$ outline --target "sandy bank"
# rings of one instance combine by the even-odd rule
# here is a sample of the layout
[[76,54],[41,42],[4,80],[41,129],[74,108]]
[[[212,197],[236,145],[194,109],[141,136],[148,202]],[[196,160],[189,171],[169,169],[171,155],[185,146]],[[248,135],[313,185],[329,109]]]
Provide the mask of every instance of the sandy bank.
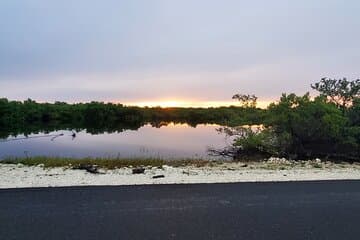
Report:
[[[0,164],[0,188],[52,187],[65,186],[119,185],[161,184],[209,183],[251,182],[278,181],[294,181],[323,180],[360,179],[360,164],[337,164],[326,162],[315,161],[305,162],[293,162],[270,159],[269,161],[260,163],[225,163],[208,166],[198,167],[192,166],[172,167],[168,166],[158,167],[145,167],[145,174],[132,174],[132,168],[127,167],[111,170],[101,169],[102,174],[92,174],[85,171],[59,167],[53,168],[45,168],[41,166],[26,166],[19,164]],[[162,175],[164,176],[156,179],[152,177]]]

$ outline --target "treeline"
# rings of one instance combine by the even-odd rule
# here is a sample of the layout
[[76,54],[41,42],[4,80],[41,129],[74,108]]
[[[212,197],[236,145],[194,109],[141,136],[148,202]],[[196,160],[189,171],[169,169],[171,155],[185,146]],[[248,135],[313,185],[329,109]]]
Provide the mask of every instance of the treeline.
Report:
[[0,99],[0,138],[5,138],[12,135],[46,132],[62,129],[80,130],[85,129],[90,133],[119,132],[129,129],[135,130],[148,123],[158,128],[165,123],[173,122],[178,123],[186,123],[192,126],[204,123],[213,123],[225,125],[259,124],[264,120],[264,115],[265,111],[257,108],[231,107],[207,108],[162,108],[158,107],[152,108],[145,107],[145,108],[126,106],[119,104],[96,102],[72,104],[68,104],[63,102],[47,103],[38,103],[30,99],[23,101],[12,101],[5,98]]
[[[237,158],[267,157],[271,156],[286,157],[292,159],[306,159],[318,157],[325,159],[360,161],[360,80],[350,81],[346,79],[331,79],[323,78],[321,81],[310,86],[320,93],[315,99],[310,97],[309,93],[302,96],[298,96],[294,94],[283,94],[278,102],[272,103],[267,109],[264,120],[264,129],[258,130],[253,130],[246,128],[230,128],[226,127],[220,130],[225,133],[234,137],[233,144],[224,149],[214,149],[213,153]],[[249,101],[254,101],[254,99],[244,97],[238,100]]]

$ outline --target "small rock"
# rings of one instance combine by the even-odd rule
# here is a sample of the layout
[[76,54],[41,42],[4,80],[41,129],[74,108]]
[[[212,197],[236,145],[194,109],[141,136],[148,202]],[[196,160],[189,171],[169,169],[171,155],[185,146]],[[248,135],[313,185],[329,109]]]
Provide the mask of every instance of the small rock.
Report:
[[135,174],[144,174],[145,172],[145,168],[139,167],[140,168],[136,168],[132,169],[132,173]]
[[162,165],[162,169],[167,170],[172,169],[172,167],[167,165]]
[[316,163],[321,163],[321,159],[317,158],[315,160]]
[[163,175],[156,175],[152,177],[153,179],[164,178],[166,177]]
[[239,167],[248,167],[248,165],[246,164],[244,164]]
[[285,158],[281,158],[271,157],[267,160],[268,163],[281,164],[287,164],[291,163],[290,161]]

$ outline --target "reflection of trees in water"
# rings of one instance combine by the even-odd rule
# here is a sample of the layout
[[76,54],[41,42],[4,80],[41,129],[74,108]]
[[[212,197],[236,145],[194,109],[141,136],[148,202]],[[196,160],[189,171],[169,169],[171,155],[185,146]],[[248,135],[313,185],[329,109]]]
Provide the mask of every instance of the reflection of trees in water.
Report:
[[[53,138],[52,140],[62,136],[61,134],[48,134],[55,131],[66,130],[74,132],[70,136],[74,138],[76,137],[76,132],[85,131],[91,134],[116,133],[114,132],[120,133],[129,130],[137,130],[145,125],[149,124],[153,127],[159,128],[167,126],[170,124],[187,124],[192,127],[196,127],[199,123],[195,122],[177,121],[153,121],[151,122],[112,122],[86,123],[60,124],[62,123],[46,124],[39,123],[35,124],[28,124],[25,126],[21,125],[4,128],[5,127],[0,128],[0,139],[7,139],[0,142],[2,142],[15,140],[15,139],[8,139],[10,137],[16,137],[20,135],[26,136],[22,138],[15,138],[17,140],[26,139],[46,137]],[[41,136],[28,136],[32,134],[44,134]]]
[[186,124],[191,127],[195,127],[199,124],[212,124],[216,123],[219,124],[219,122],[213,121],[184,120],[171,119],[164,119],[166,120],[142,121],[96,121],[90,122],[88,121],[84,122],[60,123],[62,122],[47,123],[37,122],[24,125],[0,126],[0,139],[6,139],[10,137],[15,137],[19,135],[24,135],[26,140],[32,134],[44,134],[44,137],[51,137],[50,133],[55,131],[66,130],[75,132],[84,131],[91,134],[97,134],[108,133],[121,132],[129,130],[137,130],[145,125],[150,124],[152,127],[159,128],[167,126],[170,124]]
[[168,122],[160,121],[158,122],[151,122],[150,125],[155,128],[160,128],[166,126],[167,126],[172,122]]
[[170,120],[168,121],[156,121],[147,123],[145,124],[150,124],[152,127],[159,128],[168,126],[170,124],[186,124],[191,127],[197,127],[197,125],[202,124],[210,124],[214,122],[209,122],[189,121],[176,121]]
[[109,133],[118,132],[122,132],[126,130],[136,130],[140,128],[142,124],[133,125],[119,124],[114,125],[110,124],[106,126],[102,125],[85,125],[79,126],[76,124],[73,125],[69,124],[58,124],[54,125],[38,124],[30,124],[25,127],[23,126],[8,128],[0,128],[0,139],[6,139],[10,137],[15,137],[19,135],[25,135],[24,139],[30,138],[29,135],[34,134],[44,134],[44,137],[56,137],[59,135],[49,135],[49,133],[56,131],[64,130],[73,131],[72,137],[75,138],[76,136],[76,132],[84,131],[85,129],[88,133],[95,134],[101,134],[106,132]]

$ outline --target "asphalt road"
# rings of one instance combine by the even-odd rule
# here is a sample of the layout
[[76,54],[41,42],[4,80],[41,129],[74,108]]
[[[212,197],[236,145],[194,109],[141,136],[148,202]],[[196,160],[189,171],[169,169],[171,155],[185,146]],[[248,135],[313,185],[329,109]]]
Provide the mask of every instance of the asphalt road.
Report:
[[188,240],[197,239],[341,239],[360,239],[360,181],[329,181],[325,182],[254,183],[220,184],[174,185],[138,186],[53,188],[0,190],[0,240],[20,239],[33,240],[100,239],[184,239]]

